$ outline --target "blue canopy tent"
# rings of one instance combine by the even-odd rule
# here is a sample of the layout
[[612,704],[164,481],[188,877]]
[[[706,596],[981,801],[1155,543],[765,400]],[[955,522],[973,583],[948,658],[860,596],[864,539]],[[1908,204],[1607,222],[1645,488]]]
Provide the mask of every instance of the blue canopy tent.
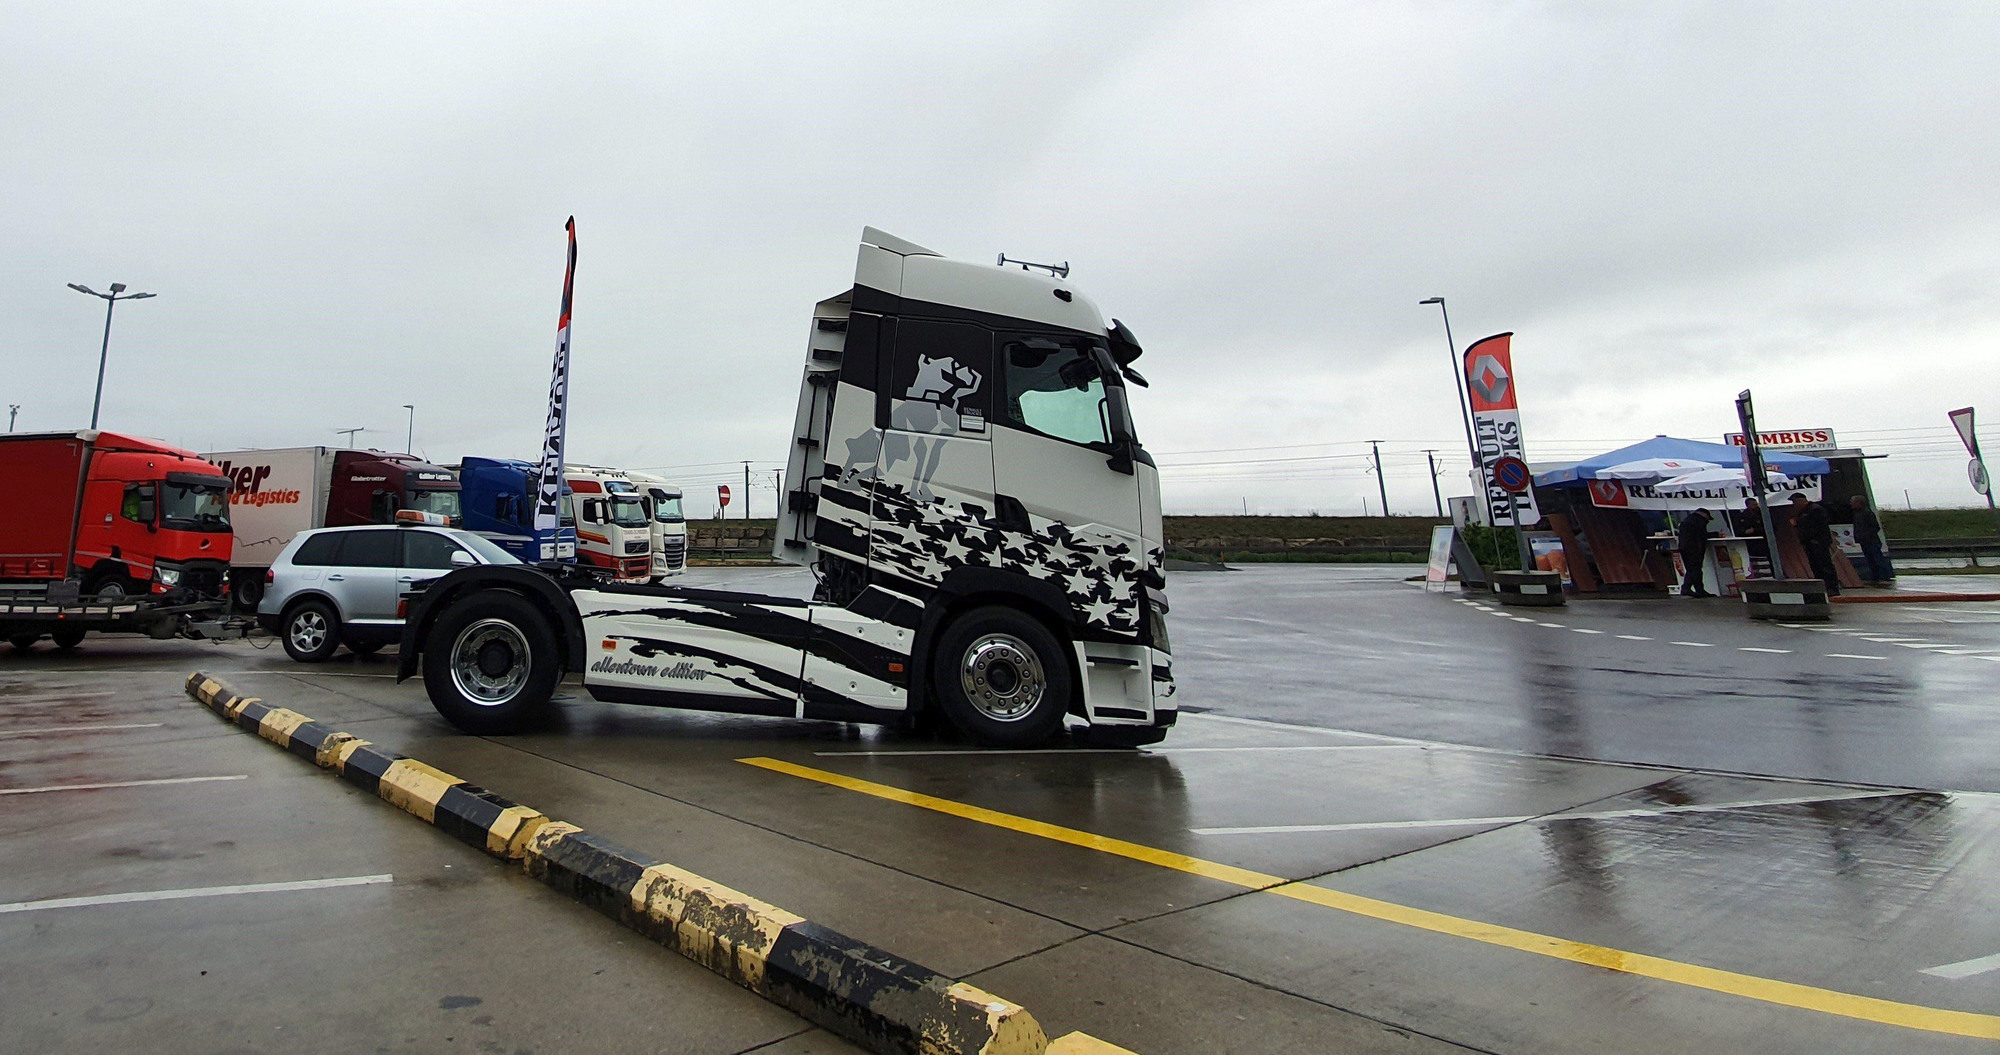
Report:
[[[1534,484],[1544,487],[1570,485],[1597,479],[1601,470],[1628,462],[1654,458],[1703,461],[1726,467],[1742,468],[1745,449],[1733,445],[1676,438],[1662,435],[1535,475]],[[1764,458],[1766,465],[1790,477],[1805,475],[1822,476],[1830,470],[1829,462],[1823,458],[1778,451],[1765,451]]]

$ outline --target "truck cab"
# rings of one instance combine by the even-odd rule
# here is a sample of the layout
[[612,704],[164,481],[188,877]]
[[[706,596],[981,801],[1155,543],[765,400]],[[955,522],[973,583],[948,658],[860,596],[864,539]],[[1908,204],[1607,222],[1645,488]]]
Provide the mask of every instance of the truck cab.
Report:
[[683,510],[681,489],[660,477],[642,472],[628,471],[626,475],[646,498],[652,523],[652,578],[655,582],[684,573],[686,567],[687,547],[686,521]]
[[342,450],[335,453],[324,526],[345,526],[394,523],[398,512],[409,509],[426,515],[426,521],[443,526],[454,526],[461,514],[460,485],[454,474],[442,466],[431,464],[411,455],[368,450]]
[[577,561],[611,581],[621,583],[645,583],[651,579],[653,563],[652,521],[647,499],[623,471],[603,467],[570,465],[565,466],[565,479],[573,495],[572,503],[576,522]]
[[1004,747],[1041,743],[1078,718],[1088,739],[1125,746],[1159,741],[1177,718],[1166,617],[1158,475],[1135,430],[1127,395],[1141,347],[1123,323],[1107,320],[1058,268],[1045,273],[961,262],[872,228],[864,230],[852,288],[817,304],[812,317],[775,546],[778,559],[812,568],[819,585],[811,601],[716,589],[591,583],[508,569],[462,569],[434,583],[414,604],[402,646],[402,677],[421,669],[434,707],[468,732],[520,729],[546,715],[556,682],[573,670],[596,700],[789,717],[904,724],[936,712],[980,743]]
[[[11,502],[0,528],[0,576],[9,581],[78,580],[83,594],[107,601],[184,589],[200,597],[217,598],[225,595],[232,542],[227,480],[220,469],[191,452],[153,440],[101,431],[51,434],[21,434],[0,438],[5,473],[21,501]],[[36,554],[10,552],[25,547]]]
[[527,564],[546,560],[570,561],[576,558],[576,525],[571,511],[570,492],[565,486],[555,549],[546,555],[537,548],[533,530],[533,499],[538,467],[524,460],[466,457],[456,468],[460,486],[461,526],[490,540]]

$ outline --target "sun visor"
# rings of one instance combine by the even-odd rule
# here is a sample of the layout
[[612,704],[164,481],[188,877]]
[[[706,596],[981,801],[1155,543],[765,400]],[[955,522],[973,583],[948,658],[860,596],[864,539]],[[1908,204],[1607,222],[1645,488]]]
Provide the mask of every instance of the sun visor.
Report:
[[1114,359],[1121,367],[1129,365],[1141,356],[1143,349],[1130,330],[1121,321],[1114,318],[1107,334],[1110,350]]

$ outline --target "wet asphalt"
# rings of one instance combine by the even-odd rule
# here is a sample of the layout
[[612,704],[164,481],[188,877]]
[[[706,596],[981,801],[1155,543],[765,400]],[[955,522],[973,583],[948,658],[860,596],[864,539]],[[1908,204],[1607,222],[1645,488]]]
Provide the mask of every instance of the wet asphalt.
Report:
[[[1288,566],[1174,575],[1169,587],[1183,721],[1158,750],[993,752],[883,729],[598,705],[574,689],[559,726],[526,737],[467,738],[436,719],[417,684],[394,685],[391,656],[301,667],[272,647],[91,638],[75,655],[0,650],[0,793],[0,962],[0,1049],[831,1052],[846,1046],[207,714],[179,694],[194,668],[1027,1005],[1053,1033],[1081,1029],[1139,1052],[1955,1052],[2000,1049],[2000,796],[1994,758],[2000,604],[1844,605],[1826,628],[1749,624],[1728,602],[1602,601],[1518,613],[1405,583],[1406,567]],[[810,583],[796,571],[697,571],[689,579],[800,594]],[[53,906],[56,900],[328,880],[347,885]]]

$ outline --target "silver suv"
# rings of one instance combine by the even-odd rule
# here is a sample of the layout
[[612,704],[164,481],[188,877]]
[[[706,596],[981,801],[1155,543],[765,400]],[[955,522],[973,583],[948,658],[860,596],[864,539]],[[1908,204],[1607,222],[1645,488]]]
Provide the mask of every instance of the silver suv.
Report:
[[315,529],[300,533],[281,552],[269,570],[264,594],[257,610],[260,626],[280,637],[289,656],[301,662],[324,662],[342,645],[364,656],[398,640],[402,629],[401,598],[419,582],[436,578],[460,566],[520,563],[515,557],[477,534],[443,527],[400,524]]

